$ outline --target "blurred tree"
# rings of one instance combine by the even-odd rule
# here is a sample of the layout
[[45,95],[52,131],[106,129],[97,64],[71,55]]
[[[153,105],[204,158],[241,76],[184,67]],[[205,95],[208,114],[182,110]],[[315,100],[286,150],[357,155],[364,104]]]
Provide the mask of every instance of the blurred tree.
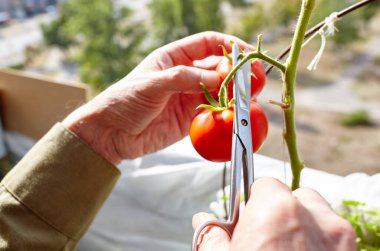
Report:
[[280,27],[287,28],[294,28],[291,24],[297,20],[298,13],[300,8],[301,0],[293,0],[287,1],[275,0],[270,1],[256,1],[250,4],[249,8],[245,8],[245,12],[241,20],[241,24],[237,35],[245,39],[251,39],[252,37],[256,37],[258,30],[265,27],[266,28]]
[[67,15],[66,11],[63,10],[65,6],[62,6],[62,10],[59,15],[58,18],[51,23],[47,24],[42,24],[41,26],[45,41],[47,45],[52,46],[56,46],[60,48],[65,50],[75,43],[75,41],[73,37],[68,36],[68,34],[64,32],[63,26],[67,21]]
[[224,20],[221,8],[222,0],[215,0],[211,1],[207,0],[154,0],[149,5],[151,12],[153,27],[153,33],[156,46],[159,46],[178,39],[188,35],[208,30],[223,31],[224,27]]
[[380,1],[374,1],[376,2],[372,2],[370,6],[367,6],[367,7],[360,10],[362,13],[362,18],[363,18],[365,22],[367,22],[371,19],[378,13],[380,6]]
[[267,19],[266,21],[268,22],[272,25],[279,25],[288,26],[291,24],[296,22],[298,17],[301,5],[302,0],[298,0],[284,1],[279,0],[275,1],[272,1],[270,5],[271,15],[266,15]]
[[251,4],[252,0],[227,0],[227,2],[229,2],[232,6],[237,7],[242,7],[247,6]]
[[247,41],[250,41],[255,34],[256,36],[258,31],[264,26],[265,22],[265,15],[263,6],[260,4],[254,4],[250,6],[250,7],[243,15],[243,16],[241,20],[240,26],[237,26],[236,31],[236,35]]
[[81,80],[92,85],[99,90],[103,89],[121,78],[133,68],[141,58],[142,54],[141,43],[146,33],[143,28],[142,24],[131,19],[133,12],[129,9],[119,6],[116,8],[115,0],[102,0],[92,1],[90,5],[87,0],[68,0],[63,2],[58,18],[50,24],[43,26],[43,32],[45,40],[47,44],[57,46],[62,49],[72,48],[74,52],[73,59],[78,63]]

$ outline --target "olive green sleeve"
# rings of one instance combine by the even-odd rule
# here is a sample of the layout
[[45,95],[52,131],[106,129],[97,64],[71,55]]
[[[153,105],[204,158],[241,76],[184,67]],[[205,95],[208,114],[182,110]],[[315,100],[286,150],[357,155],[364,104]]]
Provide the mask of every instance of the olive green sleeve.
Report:
[[88,228],[100,208],[110,193],[120,175],[119,170],[96,153],[76,136],[60,124],[56,124],[3,179],[0,185],[0,250],[24,251],[45,250],[73,250],[79,240]]

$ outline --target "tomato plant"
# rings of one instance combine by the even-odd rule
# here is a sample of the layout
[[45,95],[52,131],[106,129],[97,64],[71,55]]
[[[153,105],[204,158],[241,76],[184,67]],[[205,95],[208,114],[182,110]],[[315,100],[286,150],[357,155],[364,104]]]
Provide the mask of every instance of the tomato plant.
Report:
[[[254,60],[251,64],[251,72],[253,73],[251,76],[251,98],[256,98],[262,90],[265,84],[266,80],[265,68],[261,60]],[[219,63],[216,68],[216,70],[221,78],[221,82],[225,79],[232,69],[232,62],[226,57],[224,57]],[[228,87],[228,98],[231,99],[233,98],[233,81],[232,79]],[[219,88],[217,91],[219,92]]]
[[[190,137],[193,145],[197,152],[205,159],[216,162],[223,162],[231,160],[232,136],[233,130],[233,113],[234,115],[233,107],[231,107],[222,111],[213,111],[205,109],[205,110],[195,116],[192,121],[190,129]],[[251,122],[252,140],[253,152],[255,152],[259,149],[266,137],[268,130],[268,122],[267,117],[263,109],[255,102],[251,102],[250,113]]]

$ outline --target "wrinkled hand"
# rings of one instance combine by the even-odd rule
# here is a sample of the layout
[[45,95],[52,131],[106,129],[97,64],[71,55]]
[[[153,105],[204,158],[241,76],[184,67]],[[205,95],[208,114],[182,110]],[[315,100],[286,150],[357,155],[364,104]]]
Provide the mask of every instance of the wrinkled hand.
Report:
[[[213,227],[205,233],[199,250],[205,251],[212,250],[251,251],[355,251],[356,247],[354,231],[349,223],[335,214],[324,199],[315,191],[311,189],[302,188],[295,191],[291,192],[289,188],[277,180],[270,178],[265,178],[257,180],[252,187],[251,197],[235,229],[231,240],[223,230]],[[212,220],[212,216],[204,213],[201,213],[194,216],[193,223],[194,228],[208,220]]]
[[88,103],[74,112],[63,121],[63,125],[72,131],[94,148],[94,150],[116,165],[121,159],[134,158],[163,148],[179,140],[188,134],[191,120],[195,113],[196,106],[203,102],[203,97],[201,93],[200,82],[204,83],[210,90],[215,89],[221,81],[215,69],[216,65],[220,61],[222,54],[221,45],[226,47],[227,51],[231,51],[230,40],[236,41],[241,48],[250,47],[246,43],[234,37],[214,32],[204,32],[183,39],[160,48],[152,53],[127,76],[100,94]]

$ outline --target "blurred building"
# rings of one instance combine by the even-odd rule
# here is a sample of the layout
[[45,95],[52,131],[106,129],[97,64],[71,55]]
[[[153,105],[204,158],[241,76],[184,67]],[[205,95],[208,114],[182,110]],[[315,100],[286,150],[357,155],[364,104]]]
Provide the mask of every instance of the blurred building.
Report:
[[60,0],[0,0],[0,11],[3,15],[7,15],[13,19],[22,19],[34,16],[43,13],[54,11],[59,1]]

